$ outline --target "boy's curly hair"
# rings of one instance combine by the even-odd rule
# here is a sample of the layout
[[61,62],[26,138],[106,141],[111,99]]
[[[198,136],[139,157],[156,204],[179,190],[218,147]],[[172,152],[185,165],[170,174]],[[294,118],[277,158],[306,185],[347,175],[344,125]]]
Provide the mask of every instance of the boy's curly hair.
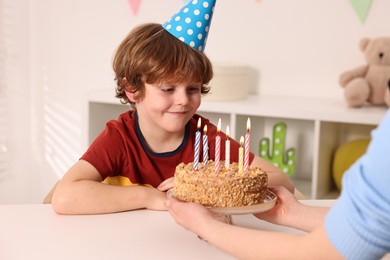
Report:
[[207,94],[210,89],[207,85],[213,76],[213,71],[211,63],[205,54],[185,44],[178,39],[174,37],[164,29],[161,24],[153,23],[146,23],[133,29],[118,47],[113,60],[113,68],[115,75],[116,85],[116,97],[120,98],[123,104],[130,103],[134,109],[136,105],[128,99],[124,90],[134,93],[135,100],[144,96],[145,83],[152,84],[170,82],[190,83],[199,81],[202,85],[201,90],[201,94]]

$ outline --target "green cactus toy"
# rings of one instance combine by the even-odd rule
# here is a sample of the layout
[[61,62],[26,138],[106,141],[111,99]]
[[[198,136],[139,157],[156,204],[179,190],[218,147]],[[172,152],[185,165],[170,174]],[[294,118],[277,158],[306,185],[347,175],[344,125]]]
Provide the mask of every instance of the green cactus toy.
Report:
[[288,175],[292,175],[295,171],[296,161],[296,149],[292,148],[288,149],[284,155],[285,143],[286,131],[287,127],[285,123],[279,122],[273,126],[272,152],[271,154],[270,149],[269,138],[265,137],[260,140],[259,150],[259,154],[261,158],[263,158],[272,163],[277,167],[281,169],[284,173]]

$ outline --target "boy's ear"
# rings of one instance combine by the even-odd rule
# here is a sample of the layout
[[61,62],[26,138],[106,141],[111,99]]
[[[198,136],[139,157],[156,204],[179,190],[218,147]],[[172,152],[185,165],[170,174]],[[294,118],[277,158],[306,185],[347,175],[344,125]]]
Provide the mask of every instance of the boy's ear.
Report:
[[126,78],[123,78],[121,82],[122,86],[125,86],[125,93],[127,97],[130,101],[135,103],[136,101],[136,99],[134,97],[135,94],[134,93],[127,90],[126,90],[129,86],[130,85],[127,80]]
[[129,91],[125,90],[125,93],[128,99],[132,102],[136,103],[136,101],[137,101],[134,97],[135,94]]

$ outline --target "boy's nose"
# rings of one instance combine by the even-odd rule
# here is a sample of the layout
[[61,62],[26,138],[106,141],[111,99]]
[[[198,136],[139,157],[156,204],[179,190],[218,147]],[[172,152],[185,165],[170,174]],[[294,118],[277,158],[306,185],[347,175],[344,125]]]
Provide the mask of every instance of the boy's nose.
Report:
[[177,94],[176,98],[176,102],[179,104],[187,104],[189,100],[189,97],[187,92],[185,91],[179,91]]

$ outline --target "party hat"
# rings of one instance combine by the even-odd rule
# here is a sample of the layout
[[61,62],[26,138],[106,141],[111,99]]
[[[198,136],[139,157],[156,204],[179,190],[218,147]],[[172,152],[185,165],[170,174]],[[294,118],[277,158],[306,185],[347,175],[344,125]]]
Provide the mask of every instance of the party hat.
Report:
[[191,0],[188,4],[181,8],[176,14],[171,17],[171,19],[163,24],[163,28],[171,34],[188,45],[200,51],[203,51],[205,47],[208,35],[209,29],[213,14],[216,0]]

